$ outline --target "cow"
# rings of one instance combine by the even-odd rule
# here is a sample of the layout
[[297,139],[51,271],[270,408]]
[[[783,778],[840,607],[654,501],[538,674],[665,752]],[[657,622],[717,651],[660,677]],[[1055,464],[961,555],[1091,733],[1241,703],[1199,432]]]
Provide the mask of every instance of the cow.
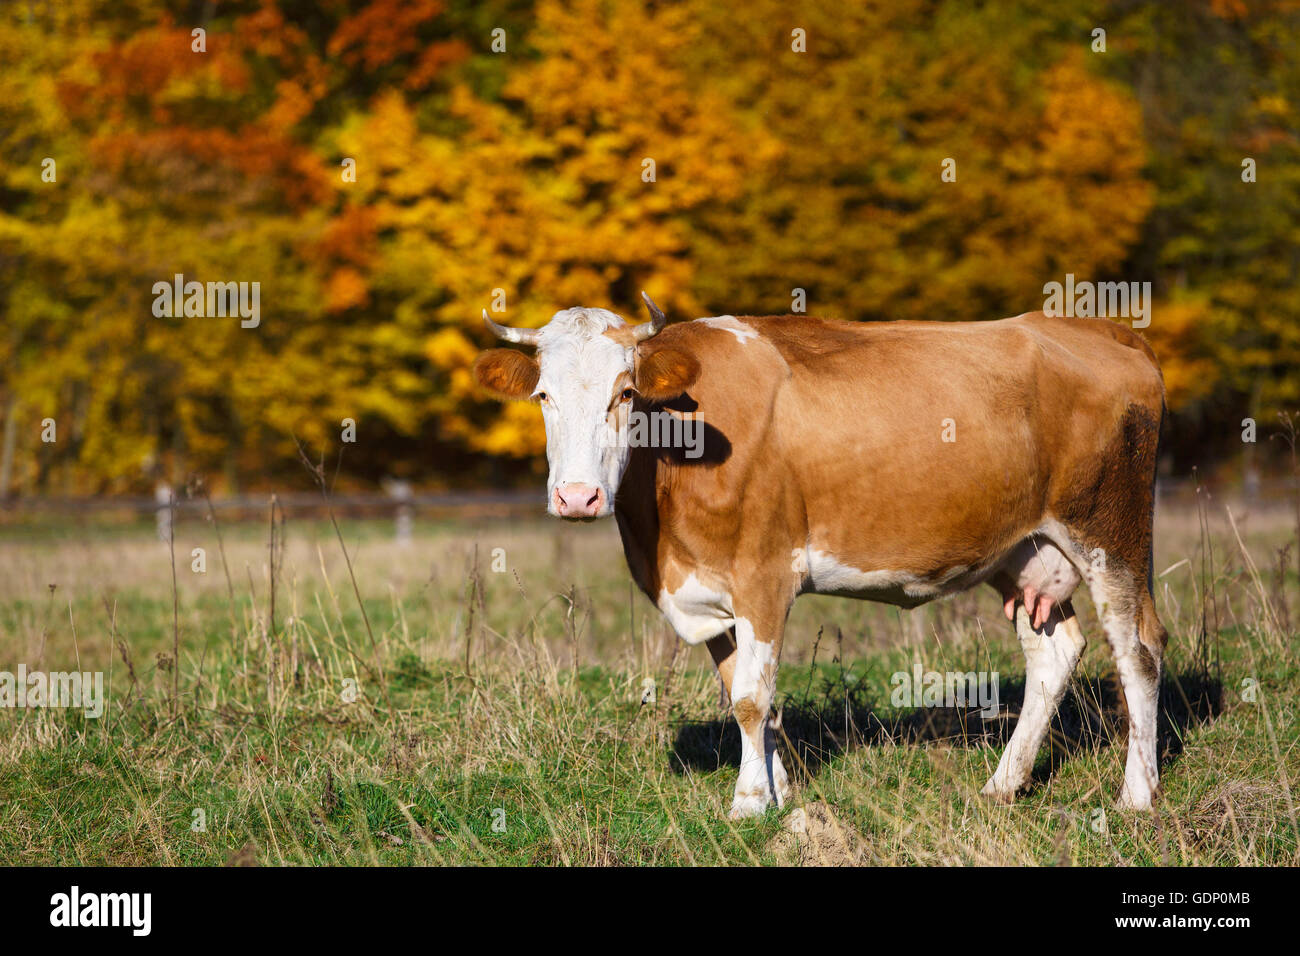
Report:
[[[508,328],[482,316],[496,337],[537,351],[494,347],[476,358],[475,380],[497,398],[539,402],[546,432],[548,512],[570,521],[615,516],[631,575],[686,643],[707,645],[741,731],[742,755],[730,816],[745,818],[785,804],[791,792],[769,717],[788,612],[800,593],[835,594],[911,608],[986,583],[997,589],[1026,656],[1025,696],[1017,723],[983,794],[1006,803],[1029,784],[1035,757],[1086,643],[1070,597],[1086,581],[1116,664],[1130,723],[1120,808],[1149,810],[1158,785],[1157,702],[1166,635],[1151,592],[1154,485],[1158,442],[1165,412],[1164,383],[1155,355],[1138,333],[1105,319],[1052,317],[1039,312],[993,321],[847,322],[802,316],[713,316],[672,324],[643,292],[652,320],[636,326],[604,308],[567,308],[539,329]],[[696,453],[626,440],[636,414],[668,414],[703,430]]]

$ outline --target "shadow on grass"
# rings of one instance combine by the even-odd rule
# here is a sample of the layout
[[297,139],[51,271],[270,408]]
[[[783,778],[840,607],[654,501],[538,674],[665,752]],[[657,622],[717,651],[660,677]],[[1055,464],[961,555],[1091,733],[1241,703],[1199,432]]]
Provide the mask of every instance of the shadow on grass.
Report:
[[[1000,680],[1001,715],[985,721],[978,708],[936,707],[901,710],[877,704],[864,692],[862,681],[852,682],[842,674],[821,680],[821,686],[779,699],[785,741],[777,731],[781,749],[788,759],[791,745],[799,759],[783,761],[792,774],[802,775],[802,766],[815,775],[821,765],[854,748],[885,743],[914,744],[938,742],[957,747],[1003,746],[1011,735],[1025,695],[1024,677]],[[1075,678],[1051,724],[1046,767],[1041,761],[1033,779],[1037,784],[1075,754],[1126,742],[1127,718],[1117,676],[1105,678]],[[1181,752],[1186,729],[1214,720],[1223,709],[1222,681],[1207,669],[1195,668],[1162,676],[1160,705],[1159,740],[1162,766],[1173,762]],[[711,771],[740,765],[740,733],[729,713],[708,721],[681,721],[669,753],[675,770]]]

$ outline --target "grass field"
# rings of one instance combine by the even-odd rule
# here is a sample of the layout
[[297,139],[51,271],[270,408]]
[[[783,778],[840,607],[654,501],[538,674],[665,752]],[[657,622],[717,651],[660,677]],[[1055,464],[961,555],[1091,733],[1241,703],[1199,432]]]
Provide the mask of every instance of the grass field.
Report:
[[[331,522],[288,518],[270,546],[269,527],[177,521],[174,562],[150,526],[0,528],[0,669],[104,671],[108,704],[100,720],[66,708],[0,708],[0,861],[11,864],[747,864],[760,863],[1234,865],[1298,864],[1296,790],[1300,775],[1300,677],[1293,521],[1287,509],[1249,513],[1213,503],[1160,510],[1157,521],[1157,606],[1170,633],[1162,706],[1162,793],[1153,815],[1118,812],[1125,725],[1110,657],[1087,596],[1075,597],[1090,645],[1037,767],[1034,788],[1011,808],[986,802],[978,793],[997,761],[1023,694],[1023,656],[989,588],[911,612],[842,599],[802,597],[789,622],[778,694],[787,764],[799,780],[795,804],[756,820],[727,821],[740,745],[705,650],[678,643],[651,604],[632,590],[613,521],[572,527],[551,519],[417,525],[411,544],[396,544],[389,521],[343,523],[356,586]],[[890,675],[919,663],[925,670],[999,672],[1003,716],[985,722],[972,709],[892,707]],[[205,549],[206,573],[192,571],[193,548]]]

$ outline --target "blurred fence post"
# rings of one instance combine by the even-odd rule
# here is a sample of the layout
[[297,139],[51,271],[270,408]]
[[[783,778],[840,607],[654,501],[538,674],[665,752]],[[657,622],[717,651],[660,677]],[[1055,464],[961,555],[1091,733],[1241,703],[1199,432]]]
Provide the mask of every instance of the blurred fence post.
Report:
[[396,542],[404,546],[411,544],[413,523],[412,488],[409,482],[395,479],[387,479],[382,482],[383,490],[396,502],[395,523]]
[[1254,505],[1259,503],[1262,483],[1259,470],[1251,464],[1246,470],[1243,481],[1243,491],[1245,499],[1247,505]]
[[157,506],[155,511],[157,534],[160,540],[165,543],[171,541],[172,523],[172,510],[171,506],[172,494],[170,486],[164,482],[160,482],[155,489],[155,501]]
[[6,406],[4,421],[3,438],[0,442],[0,502],[8,496],[11,484],[17,427],[17,412],[18,408],[16,397],[10,396]]

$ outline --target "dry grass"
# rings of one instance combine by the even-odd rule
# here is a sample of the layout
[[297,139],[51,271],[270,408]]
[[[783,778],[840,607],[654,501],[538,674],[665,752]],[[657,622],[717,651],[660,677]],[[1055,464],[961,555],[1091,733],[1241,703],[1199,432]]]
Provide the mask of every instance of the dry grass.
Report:
[[[0,852],[12,863],[446,863],[604,865],[758,863],[1259,865],[1297,862],[1297,689],[1295,573],[1277,557],[1292,540],[1288,512],[1246,513],[1213,505],[1158,516],[1157,602],[1171,635],[1163,710],[1163,796],[1154,815],[1114,811],[1122,773],[1124,723],[1108,654],[1085,599],[1078,601],[1091,645],[1039,765],[1034,789],[1010,809],[978,797],[1013,723],[957,710],[902,710],[889,706],[889,675],[919,660],[926,669],[1000,672],[1004,707],[1018,707],[1024,664],[994,595],[972,594],[913,612],[836,599],[802,598],[790,620],[780,688],[787,750],[799,773],[805,813],[734,823],[725,820],[739,747],[704,651],[677,643],[648,602],[632,592],[612,522],[579,527],[544,521],[417,526],[414,544],[399,546],[383,521],[342,526],[365,615],[330,524],[287,519],[273,559],[265,526],[223,527],[223,549],[209,523],[177,524],[175,631],[169,550],[145,527],[5,532],[0,557],[0,668],[105,670],[110,704],[100,721],[62,710],[0,710]],[[190,571],[194,547],[206,548],[207,573]],[[1257,682],[1253,701],[1243,700],[1243,680]],[[655,681],[655,700],[643,703],[645,680]]]

